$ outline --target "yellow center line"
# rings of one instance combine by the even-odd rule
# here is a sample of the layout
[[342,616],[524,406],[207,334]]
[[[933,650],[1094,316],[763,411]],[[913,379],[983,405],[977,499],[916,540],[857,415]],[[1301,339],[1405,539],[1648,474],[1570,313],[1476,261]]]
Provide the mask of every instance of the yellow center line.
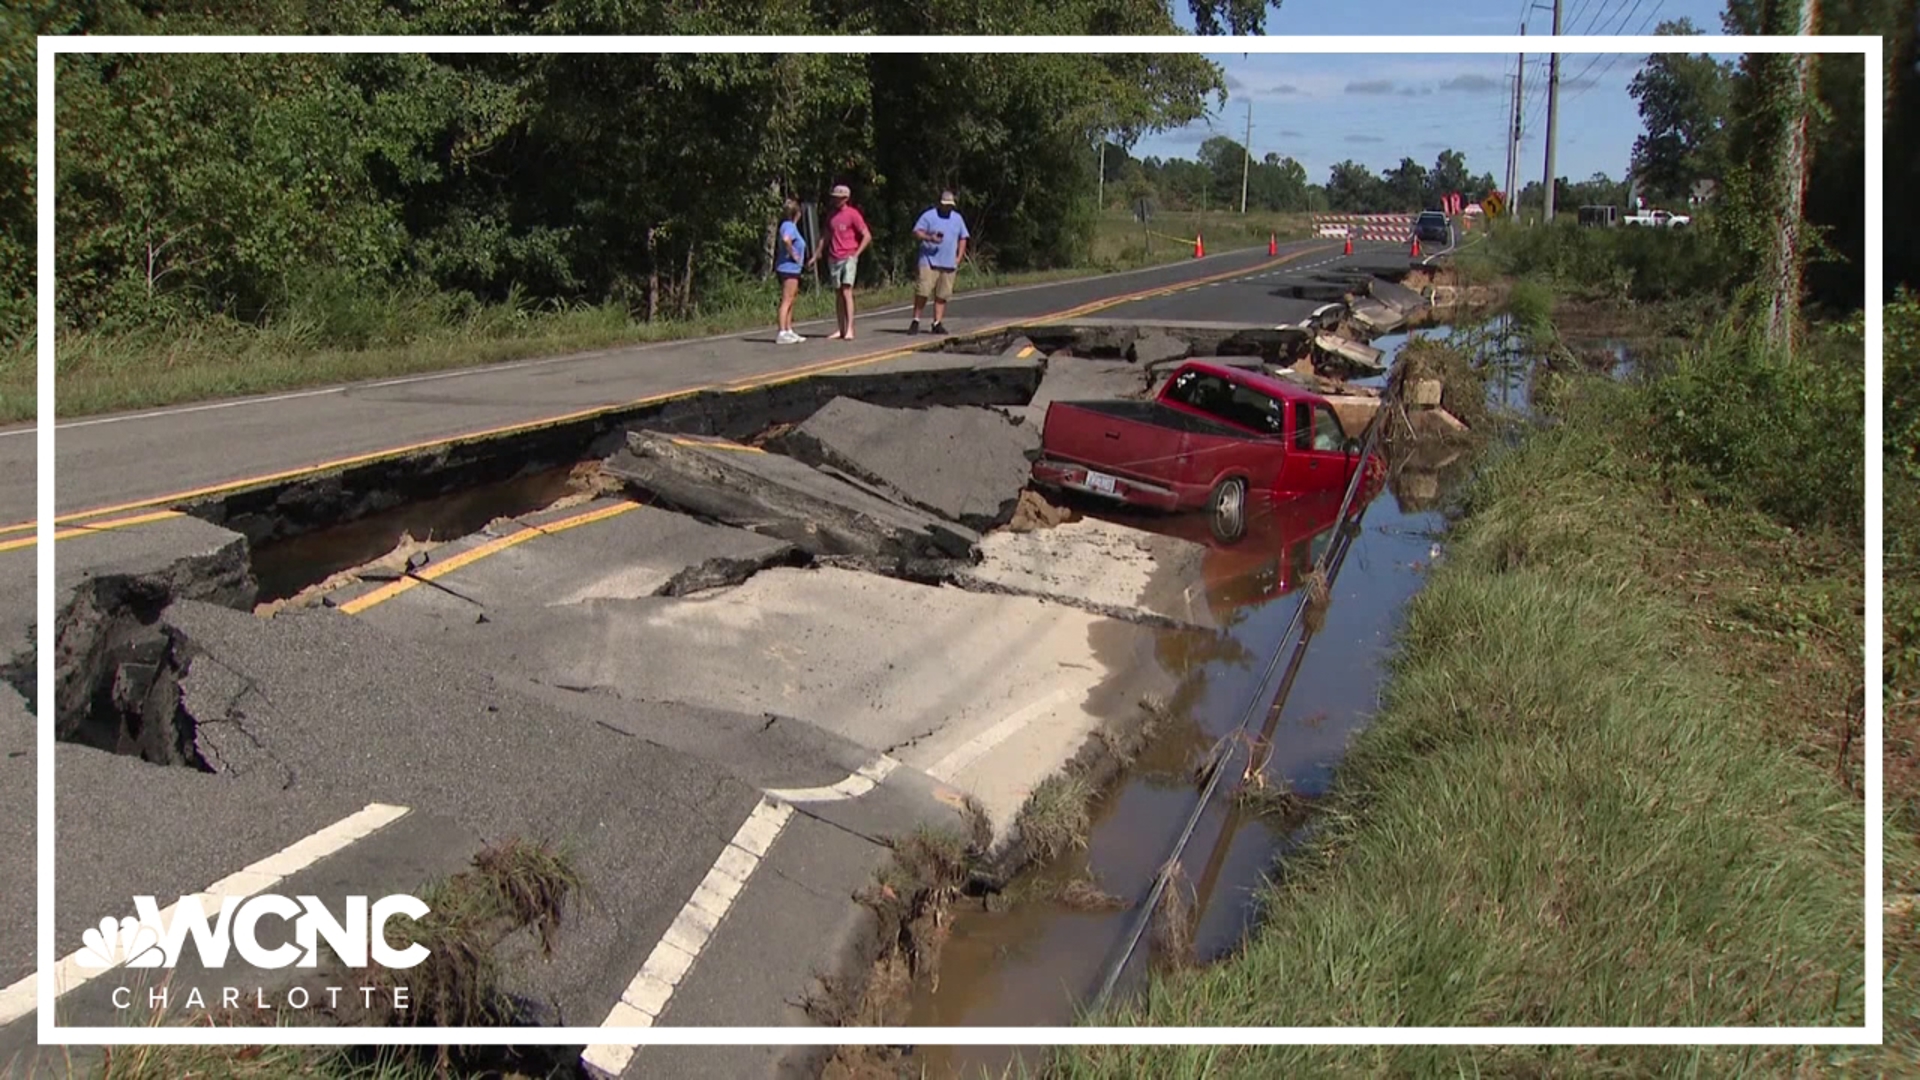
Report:
[[349,615],[354,615],[412,589],[423,580],[432,581],[481,559],[539,536],[563,531],[614,517],[637,509],[641,504],[633,502],[623,502],[536,526],[523,525],[520,530],[458,553],[441,562],[431,564],[418,572],[398,579],[340,605],[340,610]]
[[[102,531],[144,524],[184,516],[183,512],[166,510],[119,519],[89,523],[85,526],[56,530],[52,538],[57,541],[76,536],[87,535]],[[37,535],[0,542],[0,552],[27,548],[37,545]]]
[[[152,497],[55,516],[54,523],[59,524],[190,500],[388,459],[427,449],[454,446],[508,434],[522,433],[720,389],[738,391],[785,383],[811,375],[879,362],[938,347],[940,340],[906,349],[893,349],[862,356],[817,362],[720,384],[704,384],[607,405],[595,406],[537,420],[512,423],[450,437],[437,438]],[[1043,320],[1070,319],[1123,304],[1172,294],[1188,287],[1243,276],[1332,248],[1328,245],[1288,253],[1241,270],[1226,271],[1198,279],[1097,300],[1059,312],[1006,321],[971,332],[976,335],[992,333]],[[35,521],[0,527],[0,535],[35,529]]]

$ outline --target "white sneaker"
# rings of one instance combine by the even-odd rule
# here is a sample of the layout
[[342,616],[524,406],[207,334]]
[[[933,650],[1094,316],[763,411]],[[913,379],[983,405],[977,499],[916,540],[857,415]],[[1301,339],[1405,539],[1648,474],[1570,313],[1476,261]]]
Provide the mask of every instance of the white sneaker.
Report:
[[776,343],[781,344],[793,344],[798,343],[804,339],[795,332],[787,330],[782,330],[777,333],[776,338]]

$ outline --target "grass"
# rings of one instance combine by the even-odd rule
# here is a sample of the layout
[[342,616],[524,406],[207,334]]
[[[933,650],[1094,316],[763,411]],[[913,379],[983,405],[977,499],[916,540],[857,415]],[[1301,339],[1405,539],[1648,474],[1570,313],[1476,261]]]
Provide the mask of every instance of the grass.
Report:
[[[1264,899],[1262,923],[1235,957],[1194,973],[1166,975],[1104,1022],[1161,1025],[1857,1025],[1863,1020],[1863,811],[1849,745],[1862,660],[1863,557],[1843,530],[1789,530],[1759,512],[1668,486],[1648,452],[1645,393],[1577,376],[1560,404],[1562,421],[1486,462],[1429,585],[1410,604],[1383,704],[1343,764],[1310,850],[1285,864]],[[1908,1048],[1603,1047],[1081,1048],[1057,1052],[1042,1068],[1046,1077],[1495,1074],[1541,1076],[1845,1074],[1906,1069]],[[1912,1010],[1912,991],[1891,993],[1892,1010]]]
[[[645,322],[619,304],[534,306],[517,299],[485,307],[461,304],[446,295],[401,291],[366,298],[330,292],[299,303],[263,327],[214,319],[140,332],[66,334],[57,343],[58,415],[63,418],[478,366],[529,358],[738,332],[774,324],[776,294],[771,283],[752,282],[718,288],[703,303],[698,317]],[[962,270],[959,287],[965,291],[1048,282],[1176,262],[1192,257],[1191,247],[1155,239],[1150,250],[1130,216],[1115,213],[1101,220],[1086,262],[1074,267],[1007,273],[981,263]],[[34,419],[36,398],[34,348],[30,340],[0,350],[0,424]],[[1205,218],[1213,252],[1263,244],[1271,232],[1290,237],[1305,234],[1297,215],[1249,215],[1244,221],[1213,214]],[[858,305],[869,312],[911,300],[911,282],[880,282],[858,290]],[[833,318],[832,292],[807,284],[796,305],[795,321]],[[1191,236],[1199,217],[1174,214],[1155,217],[1154,230]],[[965,292],[955,297],[956,311],[965,311]]]
[[1086,847],[1091,833],[1091,803],[1094,793],[1086,779],[1074,772],[1061,772],[1048,777],[1035,787],[1017,813],[1015,825],[1028,853],[1039,862],[1051,862],[1070,851]]
[[1886,803],[1886,854],[1883,883],[1888,906],[1885,922],[1888,1053],[1905,1053],[1909,1061],[1920,1058],[1920,919],[1914,901],[1920,894],[1920,856],[1912,837],[1920,827],[1920,463],[1920,304],[1909,294],[1885,308],[1886,440],[1884,474],[1884,688],[1884,776]]

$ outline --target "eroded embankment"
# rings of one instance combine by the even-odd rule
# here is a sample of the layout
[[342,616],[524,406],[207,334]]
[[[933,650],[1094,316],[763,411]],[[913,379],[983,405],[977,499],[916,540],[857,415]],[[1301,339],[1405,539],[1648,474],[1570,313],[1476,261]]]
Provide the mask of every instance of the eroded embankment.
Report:
[[[1763,517],[1661,489],[1635,390],[1578,378],[1559,388],[1556,420],[1483,468],[1429,583],[1412,602],[1382,706],[1341,766],[1326,826],[1261,898],[1264,918],[1243,950],[1205,971],[1169,978],[1108,1021],[1157,1025],[1859,1025],[1863,1019],[1862,809],[1847,791],[1826,733],[1845,726],[1860,659],[1850,598],[1860,586],[1858,552],[1842,554],[1832,537],[1790,532]],[[1845,1049],[1786,1047],[1757,1050],[1507,1048],[1488,1052],[1405,1046],[1389,1052],[1302,1048],[1241,1049],[1213,1064],[1253,1076],[1386,1070],[1413,1076],[1475,1070],[1582,1076],[1700,1071],[1850,1075],[1879,1067]],[[1061,1052],[1044,1076],[1168,1075],[1189,1065],[1177,1050],[1105,1048]],[[1779,633],[1797,617],[1822,629]]]

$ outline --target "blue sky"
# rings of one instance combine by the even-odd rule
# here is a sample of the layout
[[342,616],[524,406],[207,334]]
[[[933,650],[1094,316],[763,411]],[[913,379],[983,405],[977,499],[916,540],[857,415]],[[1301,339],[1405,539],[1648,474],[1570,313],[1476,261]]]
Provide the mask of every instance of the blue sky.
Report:
[[[1221,54],[1210,57],[1226,71],[1230,100],[1206,122],[1144,138],[1134,149],[1135,156],[1192,157],[1201,142],[1215,133],[1242,140],[1251,102],[1254,154],[1278,153],[1302,161],[1312,182],[1324,182],[1331,165],[1349,158],[1381,171],[1410,156],[1428,167],[1443,148],[1465,152],[1470,170],[1504,180],[1507,123],[1517,57],[1446,54],[1444,40],[1436,37],[1433,53],[1417,56],[1304,56]],[[1424,35],[1515,33],[1525,15],[1529,36],[1551,33],[1551,11],[1514,0],[1287,0],[1267,15],[1269,36],[1381,33]],[[1625,90],[1641,57],[1563,55],[1556,173],[1579,181],[1596,172],[1622,177],[1640,124],[1636,104]],[[1659,22],[1687,18],[1706,32],[1719,32],[1723,0],[1564,0],[1562,33],[1650,33]],[[1523,182],[1542,178],[1544,163],[1546,56],[1530,54],[1524,78],[1527,94],[1519,172]],[[1179,21],[1192,27],[1182,0],[1174,0]]]

